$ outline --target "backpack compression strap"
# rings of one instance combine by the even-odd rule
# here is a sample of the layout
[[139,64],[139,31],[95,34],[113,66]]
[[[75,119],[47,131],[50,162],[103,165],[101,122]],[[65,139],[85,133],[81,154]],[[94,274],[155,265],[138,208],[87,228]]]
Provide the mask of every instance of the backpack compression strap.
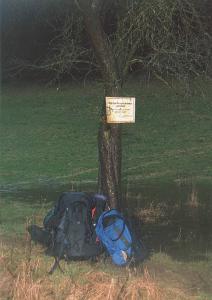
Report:
[[[116,219],[121,219],[123,222],[123,227],[121,231],[119,227],[118,229],[118,226],[114,226],[114,229],[115,231],[118,235],[118,237],[114,239],[110,239],[114,242],[120,239],[122,240],[122,241],[126,246],[129,249],[132,244],[132,243],[129,242],[123,234],[126,227],[126,224],[124,218],[119,214],[115,213],[107,216],[107,214],[112,213],[110,212],[114,210],[109,210],[111,211],[107,211],[104,213],[102,218],[103,230],[107,227],[115,223],[115,218]],[[110,223],[109,220],[112,220],[110,219],[114,220],[114,222]],[[116,211],[115,208],[114,211]]]
[[[114,239],[110,239],[113,241],[115,241],[119,240],[123,233],[125,229],[126,224],[125,224],[124,220],[120,215],[116,214],[107,216],[104,215],[102,222],[103,226],[103,230],[104,229],[109,226],[113,224],[114,224],[116,219],[121,219],[123,222],[123,226],[121,232],[120,230],[116,225],[114,228],[115,230],[118,235],[118,237]],[[112,221],[110,224],[110,220]]]
[[[119,233],[119,239],[126,245],[127,249],[129,249],[131,245],[131,244],[126,238],[123,234],[124,231],[120,232],[119,228],[116,226],[114,226],[114,230],[115,230],[118,235]],[[117,239],[113,240],[111,241],[117,241]]]

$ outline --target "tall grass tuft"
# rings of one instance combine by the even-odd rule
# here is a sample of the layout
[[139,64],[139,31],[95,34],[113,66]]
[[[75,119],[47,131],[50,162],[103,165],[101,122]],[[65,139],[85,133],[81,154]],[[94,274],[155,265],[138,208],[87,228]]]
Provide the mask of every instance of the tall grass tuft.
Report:
[[40,263],[39,259],[35,260],[35,261],[28,263],[28,261],[23,261],[20,266],[17,276],[17,277],[14,282],[13,289],[12,298],[15,300],[35,300],[44,299],[43,289],[42,285],[42,281],[41,279],[35,280],[33,278],[33,274],[38,268],[40,264]]

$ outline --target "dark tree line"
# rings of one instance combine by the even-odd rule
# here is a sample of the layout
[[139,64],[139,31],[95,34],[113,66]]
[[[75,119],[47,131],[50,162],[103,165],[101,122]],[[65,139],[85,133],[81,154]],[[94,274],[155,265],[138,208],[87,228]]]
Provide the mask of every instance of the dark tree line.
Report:
[[[205,1],[195,0],[118,0],[114,1],[101,1],[98,12],[102,26],[111,46],[117,64],[119,75],[122,81],[132,72],[144,72],[150,75],[181,77],[194,76],[204,73],[211,73],[211,62],[212,4],[210,0]],[[11,76],[34,76],[38,74],[48,81],[56,82],[68,79],[99,76],[101,72],[85,28],[82,15],[74,0],[57,0],[33,1],[2,0],[2,46],[3,76],[7,78]]]

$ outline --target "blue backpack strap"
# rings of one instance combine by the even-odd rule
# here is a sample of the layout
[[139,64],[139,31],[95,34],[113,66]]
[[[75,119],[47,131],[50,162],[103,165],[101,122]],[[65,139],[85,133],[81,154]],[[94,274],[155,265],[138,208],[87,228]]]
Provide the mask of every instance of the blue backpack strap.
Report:
[[[116,233],[118,234],[117,238],[113,238],[109,237],[112,242],[116,242],[119,240],[121,240],[124,244],[126,248],[125,250],[130,249],[132,245],[132,240],[131,233],[128,227],[127,226],[125,219],[116,209],[111,209],[113,210],[107,211],[102,215],[101,223],[102,221],[102,230],[105,231],[107,227],[117,222],[116,221],[117,219],[122,220],[122,222],[123,226],[121,230],[120,229],[118,226],[113,228]],[[116,219],[114,222],[107,225],[108,224],[103,224],[106,222],[104,222],[107,217],[109,219],[113,217]],[[127,229],[127,232],[130,236],[130,241],[126,238],[125,233]]]
[[[116,241],[120,239],[124,232],[126,225],[124,218],[116,211],[118,210],[113,209],[109,211],[106,211],[103,215],[102,219],[103,229],[107,228],[106,227],[111,225],[112,224],[106,225],[108,224],[104,224],[106,223],[105,219],[111,219],[113,217],[120,219],[123,221],[123,227],[121,231],[122,232],[116,232],[118,233],[118,237],[114,239],[111,238],[112,241]],[[114,213],[111,214],[111,212],[113,212],[114,210]],[[109,216],[106,215],[110,214]]]

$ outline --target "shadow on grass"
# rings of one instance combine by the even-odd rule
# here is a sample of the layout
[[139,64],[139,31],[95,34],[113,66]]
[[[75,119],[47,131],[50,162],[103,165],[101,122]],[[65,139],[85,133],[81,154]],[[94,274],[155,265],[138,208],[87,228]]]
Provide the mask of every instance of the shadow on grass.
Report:
[[[189,262],[194,261],[208,261],[208,255],[212,250],[212,235],[211,231],[212,225],[212,205],[211,201],[212,189],[209,185],[194,184],[190,182],[179,182],[177,183],[154,183],[146,185],[139,185],[135,183],[124,187],[124,191],[123,203],[124,211],[129,217],[138,237],[141,237],[151,253],[160,252],[165,252],[176,260]],[[53,182],[43,186],[26,189],[19,189],[15,188],[1,191],[1,199],[6,200],[10,210],[10,203],[22,203],[23,209],[25,204],[39,207],[43,207],[41,220],[45,215],[48,208],[53,206],[55,202],[63,191],[95,191],[95,183],[73,183],[60,185]],[[20,208],[20,217],[22,212]],[[30,208],[28,213],[30,214]]]

